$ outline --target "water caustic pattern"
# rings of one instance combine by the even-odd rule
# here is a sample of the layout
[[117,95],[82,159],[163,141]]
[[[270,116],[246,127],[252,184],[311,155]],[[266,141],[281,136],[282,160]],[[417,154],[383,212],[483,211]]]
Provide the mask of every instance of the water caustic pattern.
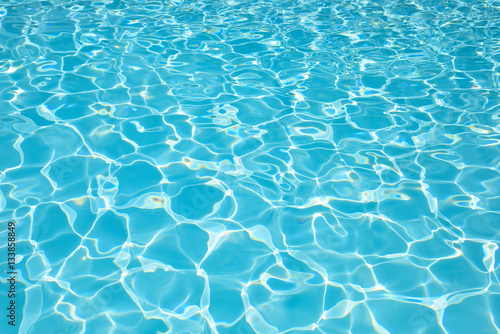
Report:
[[0,220],[17,222],[19,333],[214,333],[226,334],[319,333],[498,333],[500,326],[499,248],[500,232],[500,3],[496,1],[194,1],[4,1],[0,3],[0,88],[1,102]]

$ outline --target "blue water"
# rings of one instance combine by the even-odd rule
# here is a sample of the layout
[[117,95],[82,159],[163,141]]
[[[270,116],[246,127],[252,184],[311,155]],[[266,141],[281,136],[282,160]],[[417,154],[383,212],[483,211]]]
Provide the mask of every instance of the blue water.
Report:
[[459,334],[500,333],[500,78],[500,1],[232,1],[12,1],[0,1],[0,220],[1,310],[7,308],[7,221],[17,222],[17,327],[8,326],[4,311],[1,315],[0,333],[44,334],[79,333],[103,334],[206,333],[235,334],[446,333]]

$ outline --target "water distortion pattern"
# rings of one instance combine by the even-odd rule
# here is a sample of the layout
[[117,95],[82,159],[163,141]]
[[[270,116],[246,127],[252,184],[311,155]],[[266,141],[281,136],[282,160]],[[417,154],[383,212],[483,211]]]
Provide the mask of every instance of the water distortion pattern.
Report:
[[[500,78],[500,3],[496,1],[189,1],[1,1],[0,6],[0,219],[17,222],[19,333],[218,333],[222,334],[377,333],[497,333],[500,327],[499,249],[500,229]],[[7,225],[2,225],[0,238],[6,241]]]

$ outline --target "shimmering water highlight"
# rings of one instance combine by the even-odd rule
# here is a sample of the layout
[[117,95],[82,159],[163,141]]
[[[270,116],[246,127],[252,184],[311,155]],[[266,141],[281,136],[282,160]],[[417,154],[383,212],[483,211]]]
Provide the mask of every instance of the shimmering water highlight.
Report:
[[[173,333],[268,334],[329,333],[500,333],[499,241],[500,237],[500,80],[500,3],[496,1],[280,1],[190,1],[1,1],[0,5],[0,221],[17,221],[19,334],[94,333]],[[8,233],[2,222],[1,239]]]

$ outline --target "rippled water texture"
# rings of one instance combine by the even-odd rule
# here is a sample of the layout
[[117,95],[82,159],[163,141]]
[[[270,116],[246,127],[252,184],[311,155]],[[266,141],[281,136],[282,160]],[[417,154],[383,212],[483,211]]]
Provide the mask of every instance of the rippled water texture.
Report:
[[[80,333],[218,333],[223,334],[336,333],[498,333],[500,327],[499,242],[500,236],[500,1],[209,1],[0,1],[0,210],[0,221],[17,220],[19,333],[41,334]],[[4,262],[6,228],[3,224],[1,253]],[[2,308],[6,305],[6,289],[2,289]]]

